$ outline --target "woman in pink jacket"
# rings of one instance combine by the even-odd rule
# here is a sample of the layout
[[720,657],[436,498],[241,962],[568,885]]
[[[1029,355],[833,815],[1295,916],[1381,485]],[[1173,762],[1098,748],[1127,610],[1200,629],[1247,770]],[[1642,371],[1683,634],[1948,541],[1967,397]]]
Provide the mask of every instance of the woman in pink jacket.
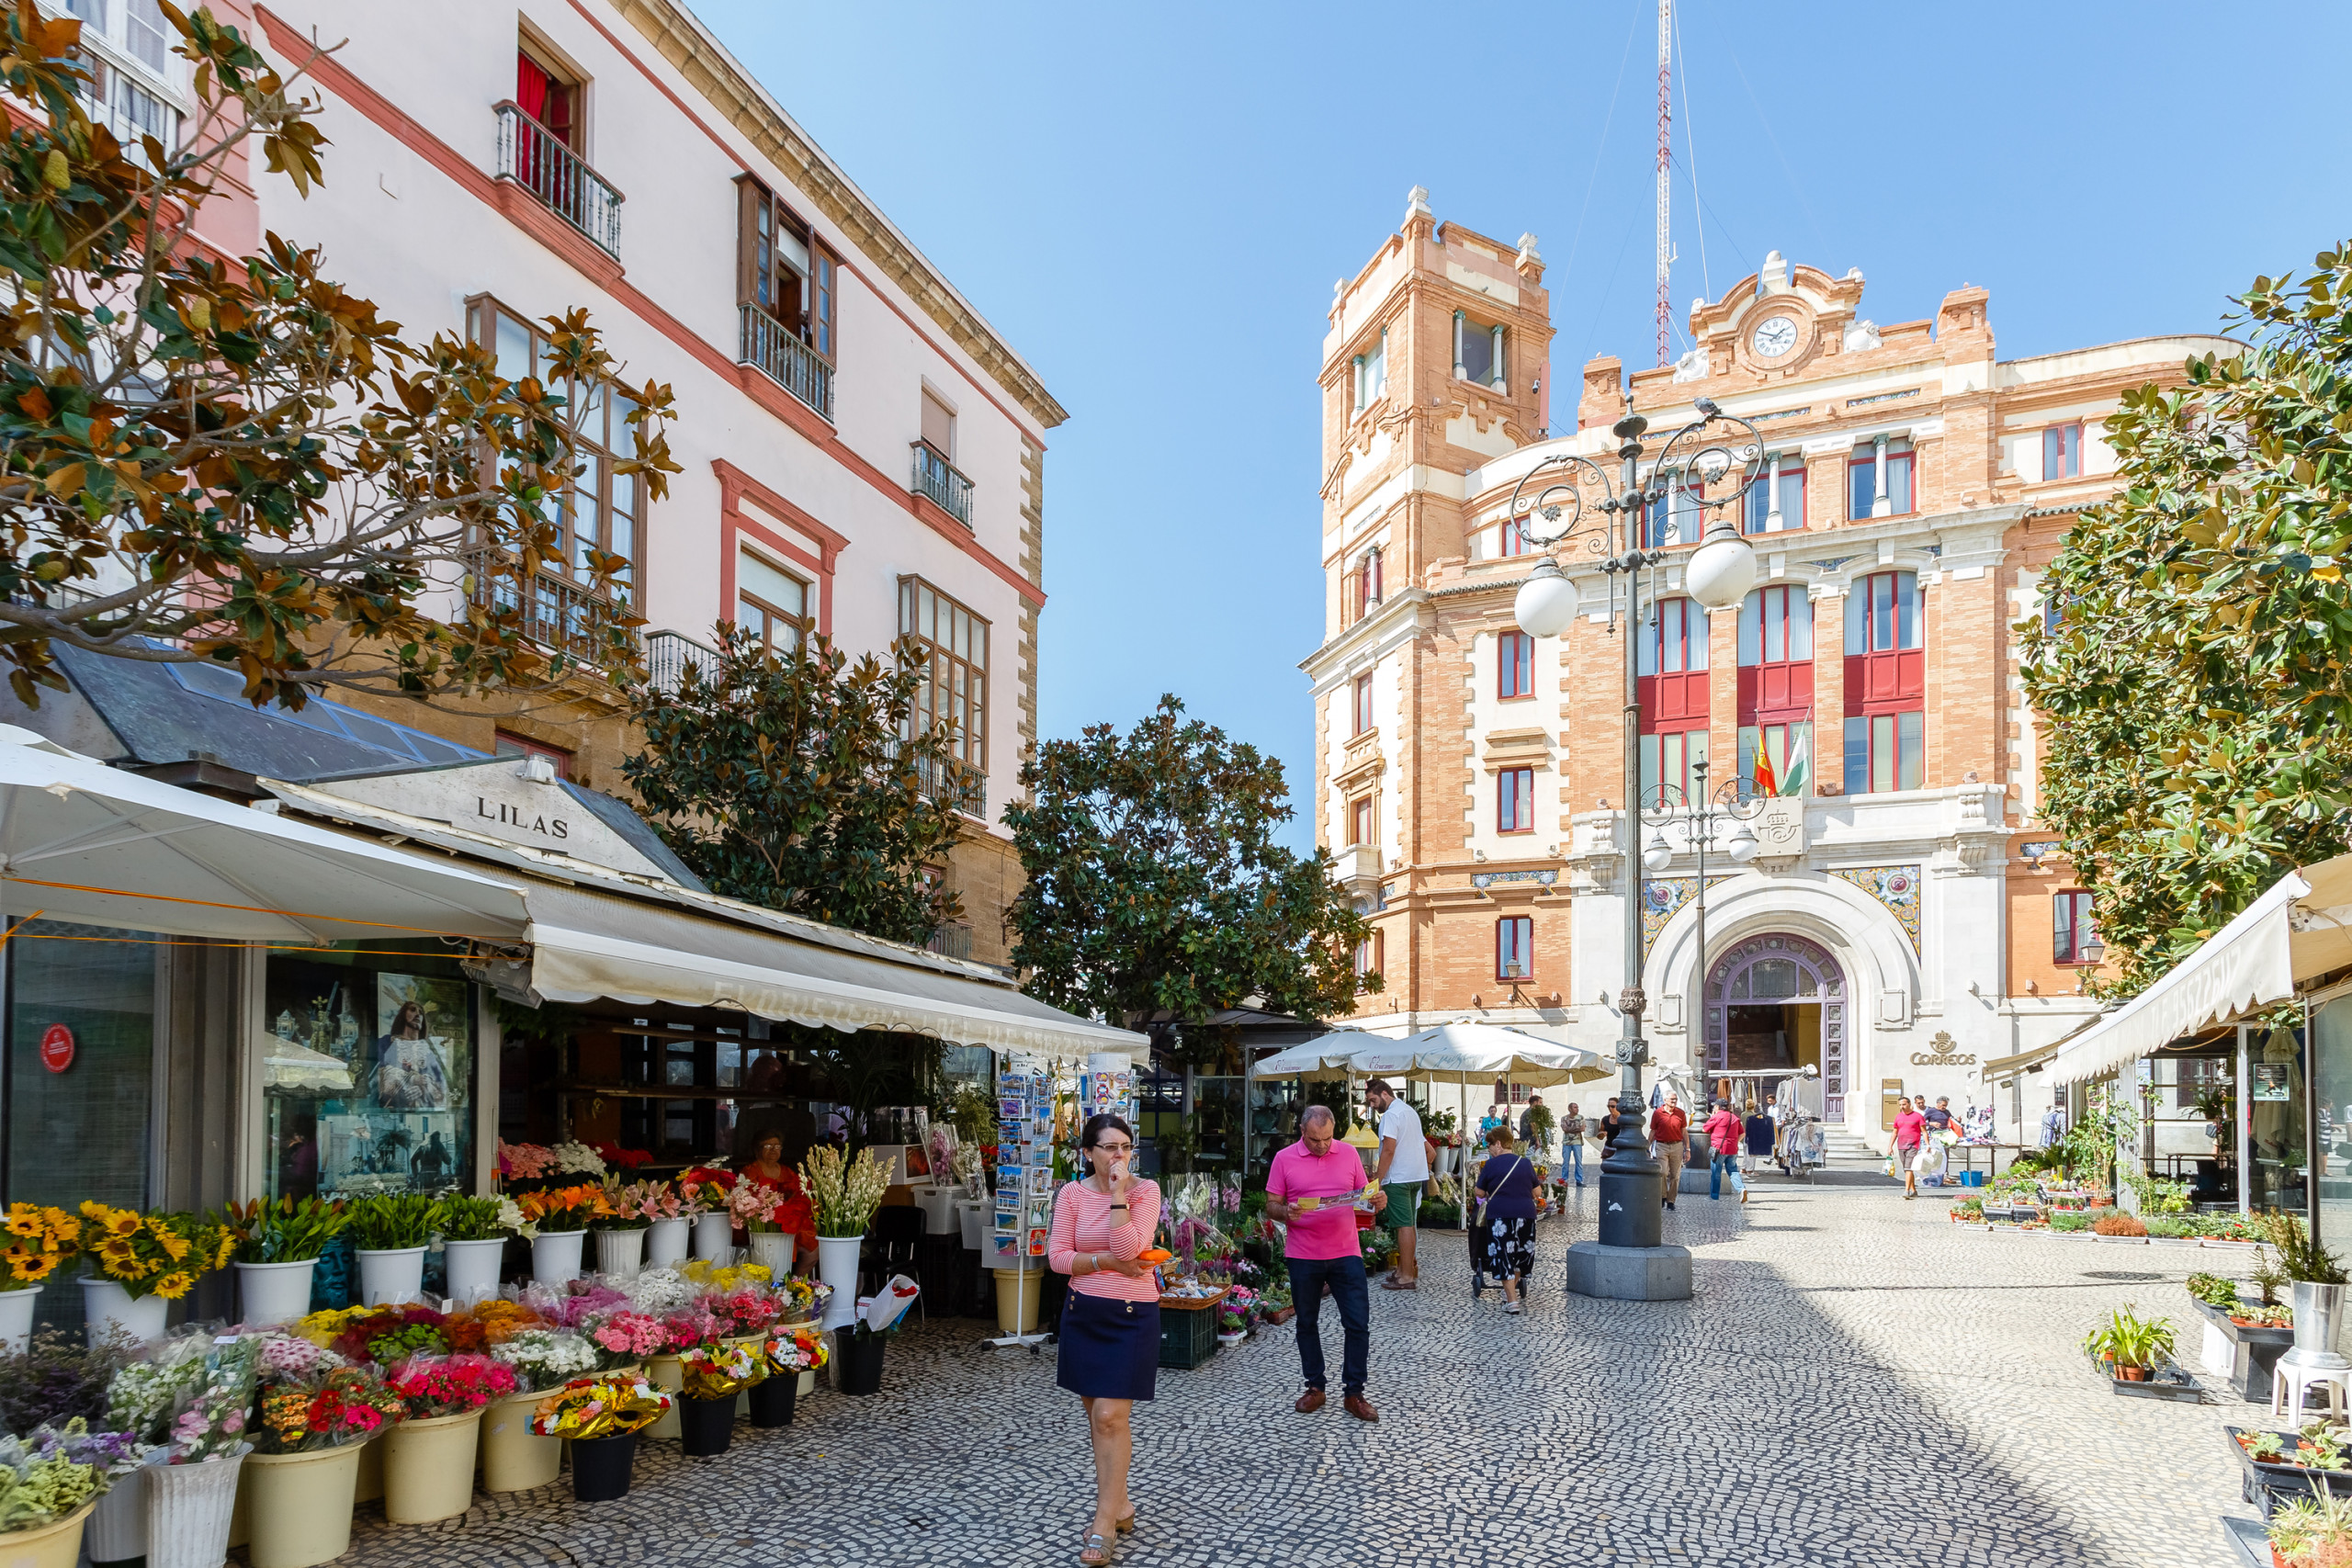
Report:
[[1720,1200],[1724,1174],[1728,1173],[1743,1205],[1747,1201],[1747,1188],[1737,1166],[1745,1122],[1732,1111],[1729,1100],[1718,1098],[1702,1129],[1711,1148],[1710,1201]]

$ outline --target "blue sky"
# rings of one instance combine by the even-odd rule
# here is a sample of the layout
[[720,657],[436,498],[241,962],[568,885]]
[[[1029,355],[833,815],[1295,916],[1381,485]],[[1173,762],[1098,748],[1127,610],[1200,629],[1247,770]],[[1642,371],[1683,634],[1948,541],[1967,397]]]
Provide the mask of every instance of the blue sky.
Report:
[[[1041,728],[1051,738],[1104,720],[1129,725],[1165,693],[1284,761],[1300,813],[1288,838],[1311,842],[1312,710],[1298,663],[1320,639],[1318,357],[1333,279],[1352,276],[1402,218],[1408,186],[1427,185],[1435,214],[1499,239],[1539,234],[1555,306],[1555,386],[1594,353],[1651,363],[1656,0],[1556,5],[779,5],[771,0],[695,0],[704,19],[1030,362],[1073,417],[1049,437]],[[2352,6],[2290,1],[2259,9],[2183,4],[1746,5],[1685,0],[1676,82],[1675,305],[1720,293],[1777,247],[1795,262],[1866,274],[1864,313],[1883,323],[1927,317],[1951,288],[1984,285],[2004,357],[2216,325],[2227,294],[2352,233],[2352,182],[2335,75],[2352,47]]]

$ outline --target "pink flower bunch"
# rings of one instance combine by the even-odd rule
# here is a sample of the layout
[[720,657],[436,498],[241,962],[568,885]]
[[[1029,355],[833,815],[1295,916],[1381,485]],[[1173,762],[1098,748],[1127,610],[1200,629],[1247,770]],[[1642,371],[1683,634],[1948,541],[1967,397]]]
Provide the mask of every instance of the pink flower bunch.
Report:
[[295,1335],[286,1334],[266,1337],[259,1347],[258,1373],[263,1381],[293,1381],[345,1365],[344,1359],[325,1347]]
[[546,1147],[530,1144],[510,1145],[501,1139],[497,1145],[497,1174],[500,1179],[536,1179],[548,1174],[554,1167],[554,1155]]
[[738,1336],[763,1332],[781,1317],[784,1303],[770,1292],[753,1290],[740,1290],[725,1295],[705,1298],[711,1314],[731,1325],[730,1332]]
[[604,1353],[633,1359],[661,1352],[666,1348],[667,1336],[662,1322],[641,1313],[619,1311],[587,1329],[588,1337]]
[[694,1210],[673,1183],[663,1180],[645,1180],[620,1189],[619,1198],[628,1205],[628,1212],[650,1221],[690,1217]]
[[552,1320],[560,1327],[581,1329],[630,1305],[629,1299],[624,1293],[606,1285],[573,1281],[579,1288],[558,1306]]
[[720,1320],[702,1300],[666,1315],[662,1324],[668,1351],[677,1352],[717,1342],[732,1331],[728,1324]]
[[426,1418],[458,1414],[485,1405],[492,1400],[517,1392],[519,1385],[511,1367],[479,1353],[459,1353],[442,1358],[414,1358],[394,1369],[386,1379],[386,1385],[400,1398],[409,1418]]
[[746,1226],[775,1224],[777,1211],[786,1202],[786,1195],[778,1190],[748,1177],[741,1179],[728,1196],[728,1209],[739,1224]]

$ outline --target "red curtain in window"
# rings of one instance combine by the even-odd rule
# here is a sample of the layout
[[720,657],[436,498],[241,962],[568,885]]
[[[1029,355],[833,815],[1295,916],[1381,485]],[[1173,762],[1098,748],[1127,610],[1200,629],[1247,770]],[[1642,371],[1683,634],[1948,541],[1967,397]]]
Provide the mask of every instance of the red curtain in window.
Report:
[[557,140],[570,145],[572,89],[554,77],[526,53],[518,50],[515,102],[528,115],[555,134]]

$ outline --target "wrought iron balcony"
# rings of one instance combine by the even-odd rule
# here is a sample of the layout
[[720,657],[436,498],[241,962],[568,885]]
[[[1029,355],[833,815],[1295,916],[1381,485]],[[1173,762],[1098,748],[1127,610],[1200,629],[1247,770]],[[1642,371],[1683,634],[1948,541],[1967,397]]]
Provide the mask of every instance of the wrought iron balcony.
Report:
[[966,526],[971,527],[971,481],[950,463],[945,455],[927,442],[913,442],[913,490],[935,502]]
[[986,773],[967,764],[950,762],[943,764],[926,760],[918,762],[920,787],[924,796],[963,813],[986,820]]
[[510,101],[496,105],[497,127],[496,175],[523,186],[607,253],[616,257],[622,194],[600,176],[557,134]]
[[542,569],[530,580],[528,591],[518,604],[517,586],[512,575],[492,577],[484,570],[485,558],[478,555],[470,561],[472,602],[498,611],[520,610],[524,636],[543,647],[587,658],[597,657],[597,614],[607,605],[604,595],[551,570]]
[[682,633],[670,629],[648,634],[645,638],[646,660],[650,685],[656,691],[674,694],[679,689],[689,663],[698,667],[706,680],[719,668],[718,651]]
[[738,363],[752,366],[826,420],[831,420],[833,367],[811,349],[797,333],[752,302],[741,303]]

